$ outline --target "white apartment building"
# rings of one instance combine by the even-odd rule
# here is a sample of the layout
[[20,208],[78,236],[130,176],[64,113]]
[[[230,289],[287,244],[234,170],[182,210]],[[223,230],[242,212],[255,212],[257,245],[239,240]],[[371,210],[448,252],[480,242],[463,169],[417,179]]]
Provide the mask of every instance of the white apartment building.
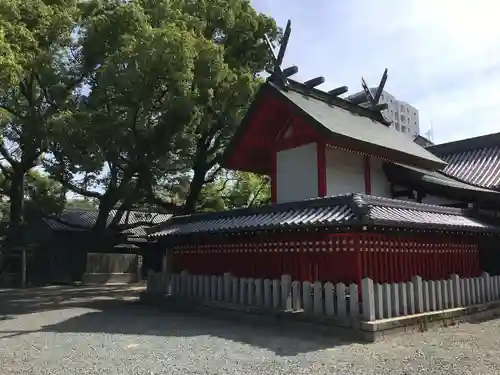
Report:
[[[379,103],[388,103],[388,109],[383,111],[383,113],[387,119],[392,123],[391,127],[395,128],[398,131],[409,134],[414,138],[420,134],[419,129],[419,113],[416,108],[403,101],[397,99],[391,94],[383,90]],[[348,97],[350,99],[361,96],[365,96],[365,92],[360,92]],[[370,91],[375,95],[377,88],[371,88]],[[364,102],[359,105],[368,105],[367,101]]]

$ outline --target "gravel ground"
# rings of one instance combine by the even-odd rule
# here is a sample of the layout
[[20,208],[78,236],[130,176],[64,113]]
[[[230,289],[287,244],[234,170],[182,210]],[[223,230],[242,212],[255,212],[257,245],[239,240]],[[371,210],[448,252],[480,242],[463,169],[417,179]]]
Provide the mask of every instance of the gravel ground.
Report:
[[457,327],[392,339],[386,342],[371,344],[352,343],[306,335],[264,326],[254,327],[240,323],[170,313],[138,305],[133,302],[136,291],[119,288],[69,288],[55,287],[22,292],[5,290],[0,292],[0,374],[135,374],[246,374],[399,374],[500,374],[500,368],[500,321],[496,320],[475,324],[463,324]]

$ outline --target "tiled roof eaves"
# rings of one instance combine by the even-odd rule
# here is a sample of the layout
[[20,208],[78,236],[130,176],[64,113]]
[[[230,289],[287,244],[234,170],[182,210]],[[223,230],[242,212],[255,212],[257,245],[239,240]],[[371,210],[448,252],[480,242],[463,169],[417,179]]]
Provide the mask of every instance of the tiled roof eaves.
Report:
[[493,147],[496,146],[500,146],[500,133],[495,133],[461,140],[434,145],[426,147],[427,150],[434,154],[438,156],[442,156],[453,153],[458,153],[476,149]]
[[[471,215],[470,210],[432,205],[394,199],[375,197],[362,194],[351,194],[330,198],[320,198],[267,207],[265,212],[261,209],[252,211],[246,210],[238,210],[238,215],[233,211],[229,211],[222,214],[208,214],[181,218],[182,221],[171,220],[167,227],[160,228],[155,226],[148,236],[155,238],[167,236],[182,236],[194,233],[227,233],[261,231],[283,231],[304,229],[327,228],[348,230],[357,227],[372,226],[385,226],[443,230],[482,231],[497,231],[497,228],[475,219]],[[318,212],[339,212],[343,206],[347,209],[335,220],[323,221],[319,219]],[[313,204],[313,207],[306,204]]]
[[[425,223],[425,230],[446,231],[457,231],[464,232],[481,233],[485,232],[492,233],[500,233],[500,228],[492,225],[477,226],[453,225],[430,223]],[[394,221],[383,219],[371,219],[370,224],[374,227],[387,227],[394,228],[395,226]],[[401,221],[397,223],[397,228],[406,228],[409,230],[415,229],[415,223]]]

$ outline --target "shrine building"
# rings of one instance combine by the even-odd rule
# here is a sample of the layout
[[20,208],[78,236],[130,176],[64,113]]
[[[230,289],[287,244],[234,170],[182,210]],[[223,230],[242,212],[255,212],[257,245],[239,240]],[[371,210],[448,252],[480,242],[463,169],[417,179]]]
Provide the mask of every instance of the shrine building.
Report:
[[[221,274],[229,272],[239,277],[275,278],[287,273],[297,280],[315,280],[350,283],[369,277],[378,283],[407,281],[417,274],[427,280],[444,279],[455,273],[462,277],[478,276],[483,271],[499,273],[497,252],[500,223],[496,213],[500,210],[500,134],[424,148],[393,128],[380,112],[383,108],[369,90],[364,90],[373,105],[367,107],[340,97],[348,89],[343,87],[326,92],[317,88],[320,78],[300,83],[289,78],[297,69],[281,70],[279,60],[274,71],[260,89],[225,154],[223,168],[271,176],[272,204],[268,206],[212,213],[178,216],[156,227],[148,236],[159,243],[168,255],[169,268],[174,272],[186,270],[193,274]],[[382,92],[385,75],[378,89]]]

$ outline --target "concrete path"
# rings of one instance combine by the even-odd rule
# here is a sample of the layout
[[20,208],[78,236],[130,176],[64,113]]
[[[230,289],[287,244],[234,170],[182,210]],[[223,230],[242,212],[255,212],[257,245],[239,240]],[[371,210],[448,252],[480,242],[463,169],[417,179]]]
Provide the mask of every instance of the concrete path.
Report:
[[135,303],[139,288],[113,286],[100,288],[85,288],[53,287],[28,290],[0,290],[0,374],[7,374],[226,374],[422,374],[500,374],[500,368],[500,321],[496,320],[475,324],[467,324],[372,344],[353,343],[284,331],[273,327],[258,327],[195,316],[180,315],[142,306]]

